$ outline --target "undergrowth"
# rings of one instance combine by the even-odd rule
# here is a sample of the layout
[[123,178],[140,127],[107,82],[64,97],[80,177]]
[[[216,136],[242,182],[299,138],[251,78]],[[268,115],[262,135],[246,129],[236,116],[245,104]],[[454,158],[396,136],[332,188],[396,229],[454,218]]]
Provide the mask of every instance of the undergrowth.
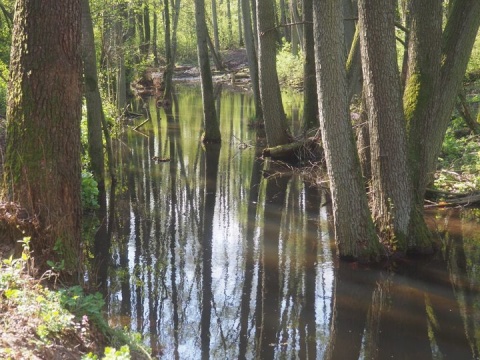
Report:
[[480,190],[480,135],[469,134],[465,136],[459,136],[458,132],[465,126],[461,118],[455,118],[452,122],[448,129],[443,143],[441,155],[439,159],[437,171],[434,182],[435,188],[448,192],[459,193],[468,193]]
[[29,239],[25,237],[22,241],[23,251],[21,257],[15,259],[11,257],[2,261],[0,272],[0,331],[2,335],[0,342],[0,358],[15,359],[40,358],[48,359],[68,354],[68,358],[81,359],[124,359],[137,358],[150,359],[149,353],[141,343],[141,337],[135,334],[129,334],[117,329],[111,329],[102,314],[104,303],[102,295],[98,293],[88,294],[79,286],[58,289],[50,284],[55,283],[56,275],[53,271],[48,271],[38,279],[33,278],[29,273],[33,260],[30,256]]

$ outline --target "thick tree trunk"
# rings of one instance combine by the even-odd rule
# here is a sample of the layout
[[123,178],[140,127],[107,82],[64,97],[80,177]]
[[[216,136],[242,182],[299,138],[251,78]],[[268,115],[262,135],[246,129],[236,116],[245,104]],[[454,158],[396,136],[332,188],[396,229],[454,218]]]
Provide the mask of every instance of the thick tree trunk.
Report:
[[331,191],[335,233],[335,238],[338,245],[340,256],[365,260],[378,258],[381,250],[376,237],[368,206],[368,202],[356,149],[353,132],[348,111],[345,64],[345,53],[343,45],[342,3],[335,0],[325,1],[314,1],[313,5],[317,84],[320,115],[320,125]]
[[81,0],[46,0],[39,2],[20,0],[16,2],[12,44],[9,92],[7,118],[7,144],[4,177],[4,193],[8,200],[18,201],[31,215],[37,217],[42,231],[42,238],[32,238],[31,243],[37,265],[44,266],[46,260],[64,263],[64,271],[71,274],[78,272],[82,257],[80,248],[81,234],[80,163],[80,128],[82,91],[81,86],[82,69],[80,52],[81,30]]
[[204,123],[204,132],[202,136],[202,141],[207,143],[210,142],[221,142],[221,136],[215,108],[213,85],[209,60],[208,55],[208,47],[207,43],[208,39],[208,35],[205,17],[205,4],[204,0],[195,0],[195,12],[196,26],[197,42],[198,62],[200,67],[202,96]]
[[259,69],[260,91],[265,129],[268,145],[272,147],[290,142],[290,136],[286,118],[283,107],[276,66],[276,43],[275,14],[272,0],[257,0],[257,25],[259,48]]
[[402,103],[400,81],[397,63],[394,25],[395,3],[381,0],[359,0],[360,43],[365,94],[369,125],[372,172],[371,184],[372,214],[381,237],[396,250],[406,251],[407,245],[406,241],[410,224],[413,203],[413,193],[407,165],[407,148],[405,122]]

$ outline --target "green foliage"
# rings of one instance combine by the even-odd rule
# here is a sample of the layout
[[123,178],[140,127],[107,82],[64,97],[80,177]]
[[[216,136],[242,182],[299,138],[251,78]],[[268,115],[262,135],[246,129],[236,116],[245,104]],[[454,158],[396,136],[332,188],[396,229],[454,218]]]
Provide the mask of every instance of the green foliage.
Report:
[[300,51],[298,55],[293,55],[291,51],[291,43],[285,43],[281,50],[277,53],[277,70],[279,81],[283,84],[294,87],[301,86],[303,82],[303,62],[304,60],[303,55]]
[[[80,286],[74,286],[56,291],[47,288],[41,285],[41,280],[52,275],[51,271],[44,274],[40,280],[33,279],[27,272],[30,260],[30,238],[25,238],[21,241],[23,248],[22,256],[17,259],[10,258],[2,261],[0,269],[0,296],[2,300],[0,330],[1,334],[14,333],[20,319],[25,322],[38,337],[34,339],[25,339],[23,346],[34,341],[38,351],[49,346],[52,341],[61,342],[62,336],[71,336],[73,332],[83,331],[79,338],[83,338],[92,326],[100,331],[110,341],[111,345],[116,346],[119,350],[106,346],[103,359],[113,359],[122,360],[131,358],[130,352],[131,348],[143,354],[145,358],[150,358],[139,334],[110,328],[102,314],[104,303],[102,295],[98,293],[86,294]],[[0,357],[7,354],[12,349],[0,349]],[[90,353],[83,359],[99,359],[96,355]],[[27,335],[28,330],[24,330]]]
[[96,324],[98,325],[105,326],[102,314],[102,309],[105,304],[105,301],[100,293],[89,294],[85,294],[83,288],[77,285],[59,291],[60,295],[60,304],[78,317],[87,316],[91,319],[95,320]]
[[435,182],[435,187],[439,188],[445,191],[456,192],[466,192],[478,190],[480,187],[480,136],[472,135],[456,138],[454,129],[458,129],[462,124],[462,120],[457,118],[452,123],[447,132],[443,143],[441,156],[439,159],[439,171],[437,171]]
[[82,204],[84,210],[93,210],[99,208],[98,199],[98,194],[99,194],[97,181],[94,179],[92,174],[84,170],[82,172],[81,192]]
[[[131,359],[129,346],[125,345],[118,350],[114,349],[116,348],[106,347],[105,350],[103,360],[127,360]],[[95,355],[91,353],[88,354],[82,357],[82,360],[98,360],[99,358]]]

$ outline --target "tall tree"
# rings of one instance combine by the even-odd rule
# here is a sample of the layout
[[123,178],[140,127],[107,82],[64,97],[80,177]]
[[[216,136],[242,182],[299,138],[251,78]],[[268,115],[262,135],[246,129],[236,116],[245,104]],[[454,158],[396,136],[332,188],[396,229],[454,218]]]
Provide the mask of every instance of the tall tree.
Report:
[[88,152],[90,160],[90,167],[94,178],[97,182],[100,196],[105,193],[105,170],[102,131],[102,120],[104,116],[98,84],[97,66],[94,39],[93,25],[90,10],[89,0],[81,0],[82,18],[82,53],[84,73],[84,88],[87,110],[88,140]]
[[303,32],[304,52],[305,56],[303,73],[304,87],[303,101],[304,109],[304,131],[315,128],[318,128],[318,105],[317,88],[315,72],[315,54],[314,47],[313,24],[313,0],[303,0]]
[[[480,2],[473,0],[451,0],[450,5],[450,11],[440,39],[439,32],[438,3],[433,2],[431,9],[425,7],[432,2],[413,2],[421,15],[420,21],[432,21],[431,26],[417,20],[410,33],[409,72],[404,97],[406,115],[409,125],[410,153],[416,156],[412,163],[417,201],[423,201],[427,184],[432,181],[437,159],[441,148],[442,143],[455,103],[480,24]],[[440,45],[436,42],[440,40],[441,53],[435,48]]]
[[263,117],[262,112],[259,84],[258,65],[257,52],[255,44],[255,37],[254,32],[252,26],[252,18],[250,2],[249,0],[242,0],[242,15],[243,17],[245,45],[247,56],[250,75],[255,107],[255,114],[257,119],[261,119]]
[[348,111],[345,63],[345,53],[343,43],[342,3],[335,0],[323,0],[313,2],[315,53],[315,59],[316,69],[320,126],[331,190],[335,237],[339,250],[340,256],[345,257],[368,259],[375,258],[380,255],[380,246],[377,240],[369,210],[367,196],[365,191],[352,128]]
[[31,244],[38,264],[43,265],[45,260],[64,261],[65,272],[74,273],[78,271],[81,257],[80,244],[81,237],[80,160],[81,79],[82,68],[80,53],[81,27],[81,13],[80,0],[47,0],[39,2],[20,0],[16,2],[11,57],[11,76],[9,88],[7,119],[7,144],[4,174],[4,195],[8,200],[17,201],[33,216],[37,217],[43,235],[33,238]]
[[395,5],[392,1],[386,2],[379,0],[359,0],[360,43],[365,96],[369,125],[371,164],[371,185],[372,213],[378,229],[384,239],[395,238],[401,250],[406,251],[406,241],[410,225],[413,203],[413,191],[408,171],[406,130],[402,104],[401,87],[397,62],[394,26]]
[[208,39],[208,32],[205,17],[205,0],[195,0],[195,16],[196,24],[197,44],[198,62],[200,67],[202,96],[204,123],[204,132],[202,136],[202,142],[221,142],[221,136],[215,108],[213,84],[208,53],[208,47],[207,43]]
[[282,101],[276,66],[276,41],[275,18],[275,10],[273,0],[256,0],[257,18],[258,48],[260,94],[268,146],[272,147],[288,143],[291,139]]
[[172,82],[174,66],[173,61],[171,45],[171,30],[170,19],[169,0],[164,0],[164,9],[165,43],[165,54],[166,64],[164,74],[164,80],[165,86],[164,95],[164,99],[171,102],[172,90]]

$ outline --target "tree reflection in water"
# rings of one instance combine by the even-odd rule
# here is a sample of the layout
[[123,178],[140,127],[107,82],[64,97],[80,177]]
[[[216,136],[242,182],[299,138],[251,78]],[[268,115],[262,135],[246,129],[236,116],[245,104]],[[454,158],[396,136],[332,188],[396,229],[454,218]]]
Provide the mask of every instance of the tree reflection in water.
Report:
[[[477,223],[461,221],[455,213],[433,214],[431,223],[443,236],[441,251],[434,257],[389,262],[375,267],[338,261],[331,241],[327,207],[321,189],[303,181],[299,174],[266,177],[274,164],[259,157],[255,132],[246,127],[253,110],[251,99],[244,94],[219,93],[221,128],[224,140],[221,148],[203,150],[200,144],[201,113],[198,88],[182,88],[174,104],[174,113],[151,108],[152,119],[136,131],[126,129],[116,148],[116,160],[119,173],[115,196],[114,221],[108,223],[112,233],[109,259],[105,259],[109,243],[102,244],[100,232],[96,249],[98,260],[110,267],[99,272],[108,303],[107,309],[110,322],[143,333],[148,344],[166,358],[181,359],[211,358],[216,359],[269,359],[298,358],[303,359],[478,358],[479,330],[479,228]],[[152,158],[162,159],[169,158],[170,162],[154,162]]]

